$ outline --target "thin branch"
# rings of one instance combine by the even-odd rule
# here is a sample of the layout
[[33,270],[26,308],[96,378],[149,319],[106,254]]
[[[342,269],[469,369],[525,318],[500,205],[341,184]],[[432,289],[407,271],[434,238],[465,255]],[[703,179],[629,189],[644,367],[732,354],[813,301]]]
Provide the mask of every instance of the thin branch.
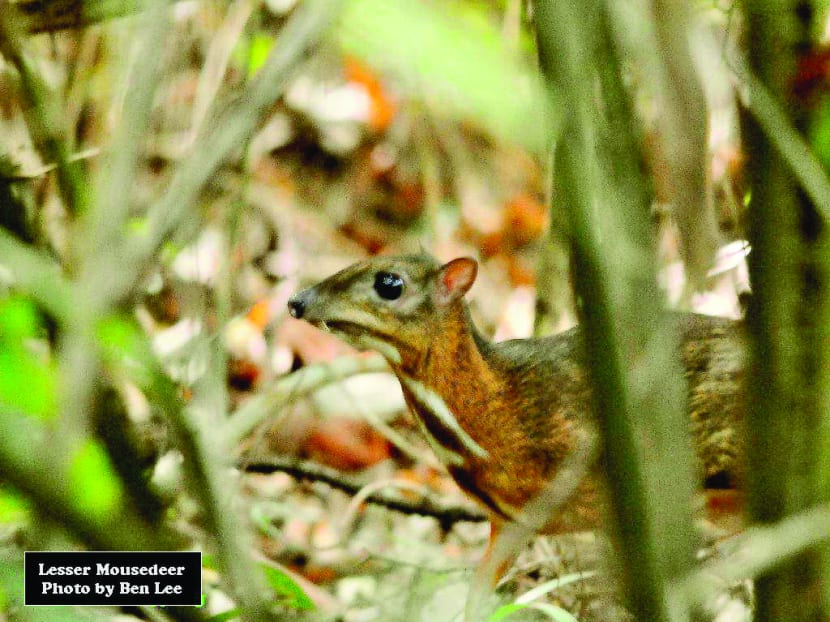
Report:
[[123,246],[131,203],[123,189],[132,187],[135,176],[138,151],[146,134],[156,89],[161,78],[161,56],[155,52],[162,48],[171,23],[167,10],[159,9],[162,0],[145,0],[144,5],[148,10],[135,25],[130,39],[124,43],[125,53],[111,74],[124,90],[123,107],[114,137],[90,194],[93,199],[78,219],[71,254],[77,263],[77,300],[61,335],[59,354],[62,382],[60,423],[56,426],[55,444],[68,446],[75,442],[74,435],[90,429],[89,413],[93,411],[92,404],[98,385],[101,367],[96,330],[97,323],[118,301],[109,296],[105,284],[120,272],[132,273],[131,269],[118,261],[118,249]]
[[322,363],[308,366],[277,380],[266,389],[243,404],[228,420],[222,427],[219,436],[228,447],[233,447],[258,425],[290,403],[324,386],[358,374],[388,371],[388,365],[380,355],[374,354],[370,356],[344,356],[327,363]]
[[[141,0],[19,0],[11,3],[23,17],[23,25],[26,31],[32,33],[53,32],[65,29],[78,28],[109,20],[132,15],[143,11],[147,4]],[[164,0],[164,4],[172,4],[181,0]]]
[[[43,176],[54,170],[59,166],[55,163],[50,163],[33,170],[17,172],[13,175],[0,176],[0,181],[12,183],[29,181]],[[100,149],[96,148],[89,148],[69,155],[67,161],[71,163],[96,157],[100,154]]]
[[591,433],[581,438],[574,449],[561,464],[559,469],[541,493],[525,505],[516,519],[504,526],[491,546],[489,553],[477,570],[476,579],[470,589],[465,610],[465,620],[477,620],[488,588],[497,576],[499,568],[510,562],[535,534],[543,528],[551,516],[575,494],[580,484],[587,475],[595,462],[598,451],[598,437]]
[[[14,286],[32,295],[38,303],[60,320],[64,320],[69,316],[73,302],[73,292],[71,284],[63,277],[59,266],[49,258],[19,241],[5,230],[0,227],[0,269],[10,275]],[[5,274],[0,274],[0,280],[5,280]]]
[[[37,434],[21,425],[11,425],[11,419],[20,420],[21,414],[2,412],[6,422],[0,443],[0,473],[5,480],[31,498],[40,510],[68,529],[72,534],[91,548],[102,550],[165,550],[180,546],[171,535],[156,532],[129,510],[101,511],[96,515],[87,508],[79,506],[76,493],[67,483],[68,478],[63,456],[48,452],[33,452],[31,439],[36,438]],[[17,435],[10,434],[10,427],[14,427]]]
[[657,90],[661,111],[658,122],[662,128],[660,139],[668,170],[666,174],[674,216],[680,233],[680,247],[689,283],[696,290],[703,285],[717,249],[720,244],[718,230],[707,181],[707,102],[689,50],[690,8],[684,0],[652,0],[652,12],[657,50],[657,61],[655,65],[659,86]]
[[[593,388],[594,410],[604,443],[603,466],[610,485],[609,497],[627,601],[635,617],[656,621],[672,619],[663,592],[667,579],[693,563],[691,501],[693,489],[692,456],[684,410],[685,395],[676,346],[676,337],[663,314],[661,294],[656,281],[654,238],[649,209],[651,196],[641,168],[640,134],[629,95],[622,81],[621,63],[611,35],[610,2],[581,3],[558,0],[540,0],[535,3],[541,65],[547,81],[570,114],[557,148],[554,169],[561,207],[568,216],[576,293],[580,296],[585,358]],[[603,107],[596,105],[599,88]]]
[[58,184],[65,208],[71,213],[76,213],[83,209],[86,196],[77,166],[70,163],[68,149],[64,137],[65,130],[58,108],[60,97],[50,88],[26,50],[25,42],[20,27],[20,15],[7,0],[0,0],[0,52],[17,70],[20,76],[21,92],[24,99],[24,115],[33,141],[41,155],[43,161],[56,163]]
[[830,176],[818,160],[804,137],[797,131],[781,106],[772,96],[767,88],[743,62],[735,60],[730,64],[738,84],[738,92],[741,100],[763,130],[767,138],[784,160],[825,221],[830,221]]
[[187,140],[187,144],[191,144],[203,130],[203,123],[210,109],[210,104],[216,100],[216,96],[222,85],[232,55],[255,8],[259,7],[259,2],[252,0],[242,0],[231,4],[222,24],[213,35],[197,84],[191,117],[190,135]]
[[673,597],[682,598],[690,605],[700,605],[722,593],[724,589],[742,580],[753,578],[765,573],[806,550],[830,539],[830,504],[825,504],[789,517],[774,525],[750,527],[728,545],[735,549],[724,558],[712,561],[687,576],[672,583]]
[[[114,507],[103,507],[98,503],[93,508],[83,502],[70,477],[71,457],[47,450],[37,426],[19,413],[0,408],[0,418],[3,422],[3,432],[0,436],[0,477],[32,500],[40,512],[51,519],[92,550],[178,550],[187,544],[180,535],[168,529],[155,529],[136,515],[128,504],[121,503]],[[206,617],[202,610],[189,607],[175,607],[168,610],[169,617],[180,620],[203,621]]]
[[[818,458],[824,433],[821,419],[825,414],[827,363],[823,352],[826,339],[828,275],[821,263],[827,256],[826,218],[830,207],[826,174],[797,133],[810,124],[815,112],[796,96],[793,86],[804,51],[817,44],[810,34],[815,31],[813,3],[794,0],[771,2],[745,1],[741,3],[748,35],[744,40],[748,70],[742,71],[751,115],[745,115],[742,131],[751,191],[747,233],[753,250],[748,259],[754,295],[746,312],[749,352],[745,413],[747,513],[754,522],[772,523],[813,506],[826,492],[821,490],[825,467]],[[759,622],[828,619],[828,611],[816,593],[822,583],[822,550],[806,550],[798,557],[756,578],[754,618]]]
[[[349,477],[334,469],[310,462],[272,457],[255,457],[240,460],[240,468],[249,473],[263,473],[284,472],[297,479],[321,482],[353,496],[358,494],[367,485],[356,478]],[[365,501],[407,514],[414,514],[433,517],[439,520],[442,525],[446,527],[458,522],[482,522],[488,520],[482,513],[471,507],[448,505],[428,494],[415,501],[409,501],[398,495],[383,491],[377,491],[367,495]]]

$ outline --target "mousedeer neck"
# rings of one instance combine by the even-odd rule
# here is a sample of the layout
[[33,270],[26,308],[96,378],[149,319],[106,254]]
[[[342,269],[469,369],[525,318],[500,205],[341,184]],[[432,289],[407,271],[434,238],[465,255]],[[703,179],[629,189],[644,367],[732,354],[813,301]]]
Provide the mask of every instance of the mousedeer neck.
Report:
[[475,421],[481,414],[481,408],[499,383],[484,356],[485,341],[478,333],[463,302],[446,310],[438,330],[432,331],[424,349],[411,359],[403,357],[400,365],[393,365],[402,387],[407,402],[424,429],[425,434],[436,452],[445,464],[459,466],[467,464],[469,457],[486,460],[490,456],[471,435],[476,436]]
[[440,385],[442,380],[450,376],[456,376],[479,372],[488,367],[485,355],[488,342],[478,331],[473,322],[466,304],[459,300],[459,303],[444,311],[436,325],[427,329],[422,348],[403,353],[400,365],[393,365],[395,371],[430,385]]

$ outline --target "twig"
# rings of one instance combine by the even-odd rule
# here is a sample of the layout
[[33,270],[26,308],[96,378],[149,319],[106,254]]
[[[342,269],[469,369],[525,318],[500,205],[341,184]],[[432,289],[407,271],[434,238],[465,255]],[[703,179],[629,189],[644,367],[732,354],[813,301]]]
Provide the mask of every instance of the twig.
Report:
[[227,447],[233,447],[260,423],[292,401],[300,398],[328,384],[362,373],[373,373],[389,370],[388,365],[379,354],[363,357],[345,356],[328,363],[310,365],[278,380],[260,394],[250,399],[237,410],[222,427],[219,436],[225,442]]
[[189,147],[203,130],[203,123],[220,88],[233,52],[237,46],[252,13],[260,4],[252,0],[236,1],[230,6],[221,26],[213,35],[198,81],[192,110],[190,131],[186,142]]
[[[113,19],[138,13],[146,9],[146,4],[138,0],[130,0],[119,2],[109,2],[98,0],[22,0],[10,3],[16,7],[24,17],[23,23],[26,30],[31,33],[53,32],[65,29],[78,28]],[[172,4],[181,0],[164,0],[164,4]]]
[[56,163],[58,184],[64,207],[71,213],[78,213],[83,208],[85,199],[84,187],[77,170],[69,161],[69,153],[64,138],[65,131],[58,109],[59,97],[48,86],[35,64],[28,56],[20,27],[20,15],[7,0],[0,0],[0,52],[17,70],[20,76],[21,91],[24,101],[24,116],[32,138],[44,161],[52,161]]
[[[205,412],[205,403],[211,396],[209,389],[198,388],[189,407],[185,407],[175,385],[165,374],[157,360],[148,349],[135,356],[147,367],[140,372],[145,379],[147,395],[158,408],[169,424],[176,446],[182,454],[184,467],[193,496],[199,501],[206,530],[213,538],[213,545],[225,579],[229,582],[234,597],[250,620],[270,620],[270,605],[262,573],[255,568],[248,554],[249,545],[247,532],[240,523],[238,513],[231,505],[235,488],[228,479],[224,461],[219,457],[214,438],[215,431],[206,422],[217,413]],[[208,378],[206,382],[217,382],[216,378]]]
[[342,516],[340,523],[340,538],[341,542],[352,534],[354,523],[359,514],[362,507],[372,495],[385,490],[406,491],[423,496],[425,495],[424,487],[418,484],[401,478],[388,478],[371,482],[363,486],[352,498]]
[[342,391],[349,398],[350,406],[356,414],[363,418],[376,430],[383,436],[403,455],[419,463],[435,468],[441,468],[441,463],[433,452],[417,447],[378,415],[348,392],[341,384]]
[[[272,457],[256,457],[243,459],[240,463],[242,468],[248,473],[263,473],[284,472],[297,479],[321,482],[351,495],[356,495],[365,488],[365,483],[344,475],[339,471],[310,462]],[[426,494],[416,501],[409,501],[399,496],[380,491],[366,495],[365,501],[407,514],[414,514],[433,517],[439,520],[442,525],[446,527],[458,522],[482,522],[488,520],[483,514],[471,507],[447,505]]]
[[738,93],[743,103],[763,130],[767,139],[780,154],[825,221],[830,221],[830,177],[811,149],[804,137],[797,131],[781,106],[772,96],[769,91],[743,61],[733,60],[729,65],[738,83]]
[[[59,320],[65,320],[70,313],[73,296],[72,285],[62,277],[59,265],[20,241],[0,227],[0,272],[9,273],[15,286],[32,295],[39,303]],[[5,280],[5,274],[0,274],[0,280]]]
[[690,8],[681,0],[651,0],[651,15],[654,28],[657,51],[655,67],[661,112],[658,122],[662,128],[659,138],[668,168],[666,175],[673,212],[680,234],[680,249],[691,289],[698,289],[705,284],[706,276],[720,242],[715,215],[706,178],[707,140],[707,102],[689,50]]
[[597,436],[592,433],[581,438],[575,449],[565,459],[556,474],[541,493],[525,505],[514,521],[504,526],[491,546],[488,556],[477,570],[476,577],[470,589],[465,609],[465,620],[471,621],[477,619],[487,591],[497,575],[499,568],[515,558],[516,554],[547,522],[557,509],[570,499],[595,462],[598,447]]
[[[20,172],[13,175],[0,176],[0,181],[12,183],[29,181],[43,176],[57,168],[58,164],[54,163],[50,163],[33,170]],[[79,152],[71,154],[67,157],[67,162],[71,163],[96,157],[100,154],[100,149],[96,148],[89,148]]]
[[689,606],[699,605],[714,597],[725,588],[742,580],[759,576],[810,548],[830,539],[830,504],[825,504],[787,518],[771,526],[752,526],[730,543],[736,547],[727,557],[715,560],[683,578],[673,582],[670,587],[673,597],[684,599]]

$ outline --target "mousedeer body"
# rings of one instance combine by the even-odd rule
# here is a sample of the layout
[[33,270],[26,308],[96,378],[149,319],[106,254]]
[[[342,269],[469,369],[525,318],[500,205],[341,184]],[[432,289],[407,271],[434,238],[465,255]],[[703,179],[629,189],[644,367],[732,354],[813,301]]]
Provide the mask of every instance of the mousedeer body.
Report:
[[[288,306],[292,315],[329,330],[357,348],[377,350],[388,360],[402,387],[407,402],[430,443],[458,485],[487,509],[495,527],[510,519],[547,484],[581,437],[593,430],[590,387],[584,363],[579,327],[554,336],[492,343],[483,338],[474,326],[463,297],[475,281],[477,263],[466,257],[442,265],[427,255],[371,258],[351,266],[291,298]],[[740,426],[742,419],[741,379],[743,350],[740,323],[722,318],[678,313],[674,315],[679,333],[680,355],[686,373],[691,434],[703,485],[718,489],[738,487],[743,473]],[[550,518],[544,532],[555,533],[594,528],[599,525],[603,506],[600,482],[595,474],[583,481],[573,499]]]

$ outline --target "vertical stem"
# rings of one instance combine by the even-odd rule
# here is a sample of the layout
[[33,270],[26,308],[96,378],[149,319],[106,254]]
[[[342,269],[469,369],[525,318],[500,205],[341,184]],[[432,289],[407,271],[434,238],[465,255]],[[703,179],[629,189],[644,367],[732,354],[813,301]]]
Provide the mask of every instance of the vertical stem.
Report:
[[[751,364],[755,373],[749,377],[747,414],[749,511],[754,520],[768,524],[815,503],[822,496],[819,446],[822,430],[821,415],[826,416],[827,358],[826,337],[828,258],[826,225],[794,177],[786,158],[776,150],[754,118],[745,118],[744,131],[752,192],[750,208],[749,237],[754,250],[749,259],[754,295],[746,316],[751,340]],[[794,86],[800,57],[809,50],[814,8],[811,2],[792,0],[783,3],[747,2],[743,4],[747,25],[747,49],[749,64],[798,130],[803,131],[810,124],[810,112],[796,96]],[[812,549],[757,580],[757,620],[825,620],[827,616],[819,596],[821,582],[818,554]]]
[[687,570],[692,560],[690,500],[692,493],[691,453],[686,432],[684,397],[673,331],[662,311],[662,299],[656,284],[655,249],[650,217],[650,188],[642,174],[639,138],[627,92],[623,87],[605,5],[547,0],[535,3],[542,71],[570,113],[556,153],[554,181],[570,226],[576,291],[580,299],[586,355],[594,389],[595,407],[605,443],[605,471],[610,484],[616,537],[628,604],[636,619],[659,621],[673,619],[672,606],[665,597],[669,578]]
[[680,232],[680,247],[688,282],[695,289],[699,289],[704,283],[719,243],[718,229],[707,183],[707,102],[693,63],[688,44],[690,19],[688,3],[682,0],[651,0],[657,47],[657,81],[660,86],[658,100],[661,105],[661,115],[658,124],[661,129],[660,138],[668,167],[667,176],[674,218]]
[[65,209],[72,215],[84,210],[88,196],[80,174],[82,163],[70,161],[63,120],[58,109],[59,97],[49,87],[28,52],[22,28],[26,21],[15,5],[5,0],[0,0],[0,52],[17,70],[20,76],[24,115],[32,139],[44,162],[56,164],[56,174],[60,195]]

